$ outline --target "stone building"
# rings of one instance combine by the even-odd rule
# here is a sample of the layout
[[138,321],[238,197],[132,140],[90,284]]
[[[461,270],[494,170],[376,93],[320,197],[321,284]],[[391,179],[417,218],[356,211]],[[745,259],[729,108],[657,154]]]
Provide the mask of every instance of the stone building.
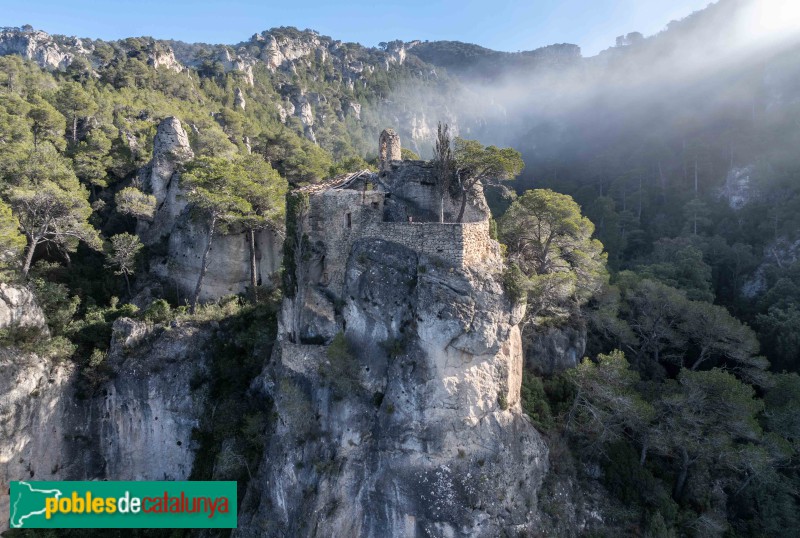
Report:
[[[299,333],[299,340],[327,341],[341,329],[335,321],[335,305],[344,298],[345,275],[354,246],[359,242],[379,240],[405,247],[440,264],[458,269],[464,269],[498,261],[498,246],[489,236],[489,210],[479,185],[471,195],[462,222],[455,222],[460,208],[460,199],[439,189],[434,165],[430,161],[400,160],[401,149],[399,136],[390,128],[381,133],[379,141],[380,171],[376,173],[367,170],[335,177],[324,182],[299,189],[295,193],[308,195],[308,209],[300,217],[298,237],[306,236],[305,252],[297,252],[298,259],[296,281],[303,300],[303,311],[295,313],[296,327],[291,331]],[[320,330],[320,317],[325,318],[328,330]]]

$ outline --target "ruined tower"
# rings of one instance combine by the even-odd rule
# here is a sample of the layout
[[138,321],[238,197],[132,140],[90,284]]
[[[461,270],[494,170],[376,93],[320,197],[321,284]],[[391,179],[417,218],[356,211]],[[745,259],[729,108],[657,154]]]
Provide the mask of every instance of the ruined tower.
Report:
[[401,160],[401,144],[399,136],[393,129],[390,128],[383,130],[379,138],[379,149],[380,171],[387,171],[391,162]]

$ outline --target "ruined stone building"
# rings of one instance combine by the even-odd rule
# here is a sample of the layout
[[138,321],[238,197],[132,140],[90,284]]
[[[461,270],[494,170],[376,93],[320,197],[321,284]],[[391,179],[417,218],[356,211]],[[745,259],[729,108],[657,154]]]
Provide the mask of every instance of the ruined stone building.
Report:
[[[455,222],[460,206],[460,199],[450,193],[442,194],[437,182],[435,166],[429,161],[401,160],[401,145],[399,137],[393,129],[385,129],[379,137],[379,173],[367,170],[335,177],[324,182],[299,189],[296,193],[308,195],[308,208],[299,218],[298,233],[307,237],[297,281],[305,296],[305,313],[297,313],[297,322],[311,330],[295,327],[302,341],[327,342],[337,330],[333,322],[335,306],[345,295],[345,273],[354,248],[360,242],[378,240],[399,245],[449,267],[461,269],[496,260],[497,246],[489,237],[490,213],[479,185],[471,195],[462,222]],[[330,331],[312,330],[318,323],[301,321],[303,317],[320,318],[329,319]]]

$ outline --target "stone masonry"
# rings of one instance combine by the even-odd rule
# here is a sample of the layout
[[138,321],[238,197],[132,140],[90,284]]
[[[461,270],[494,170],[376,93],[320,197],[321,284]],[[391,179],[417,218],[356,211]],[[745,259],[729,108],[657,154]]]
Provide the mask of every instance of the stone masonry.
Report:
[[[489,213],[481,189],[475,190],[463,222],[453,222],[461,201],[448,193],[443,197],[436,180],[434,167],[423,161],[404,161],[393,159],[378,173],[364,171],[335,177],[325,182],[300,189],[308,198],[308,208],[299,224],[304,238],[300,255],[303,261],[296,275],[299,299],[293,303],[294,313],[285,319],[292,319],[292,341],[305,344],[329,342],[338,329],[339,309],[345,297],[348,267],[362,259],[364,244],[382,243],[414,253],[425,268],[460,273],[473,268],[492,275],[501,264],[499,245],[489,237]],[[399,138],[392,138],[392,151],[399,150]],[[385,130],[381,137],[382,143],[388,134]]]

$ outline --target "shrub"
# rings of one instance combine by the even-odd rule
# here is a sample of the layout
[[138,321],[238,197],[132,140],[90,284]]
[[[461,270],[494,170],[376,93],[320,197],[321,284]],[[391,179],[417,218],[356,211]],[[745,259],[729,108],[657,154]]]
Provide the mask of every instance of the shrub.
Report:
[[53,336],[61,336],[66,332],[80,304],[80,298],[75,295],[71,296],[68,288],[64,284],[56,283],[39,277],[31,279],[30,284],[39,305],[43,311],[49,327]]
[[513,302],[517,303],[525,301],[527,297],[527,279],[516,263],[511,263],[504,272],[503,279],[504,287],[507,293]]
[[400,356],[405,352],[406,346],[406,342],[405,338],[390,338],[380,343],[380,346],[385,350],[387,354],[390,358],[394,359]]
[[78,397],[87,397],[93,394],[111,378],[112,371],[106,360],[107,356],[105,352],[100,349],[95,348],[85,363],[81,365],[80,374],[80,380],[78,388]]
[[498,240],[498,229],[497,222],[495,219],[491,218],[489,220],[489,232],[490,238],[496,241]]
[[554,425],[553,416],[542,379],[524,371],[521,389],[521,401],[523,410],[531,419],[538,429],[546,431],[552,429]]
[[155,323],[163,323],[171,319],[171,309],[169,303],[163,299],[157,299],[152,302],[143,313],[143,319]]
[[506,394],[503,392],[499,392],[497,398],[498,404],[502,410],[507,410],[509,406]]

